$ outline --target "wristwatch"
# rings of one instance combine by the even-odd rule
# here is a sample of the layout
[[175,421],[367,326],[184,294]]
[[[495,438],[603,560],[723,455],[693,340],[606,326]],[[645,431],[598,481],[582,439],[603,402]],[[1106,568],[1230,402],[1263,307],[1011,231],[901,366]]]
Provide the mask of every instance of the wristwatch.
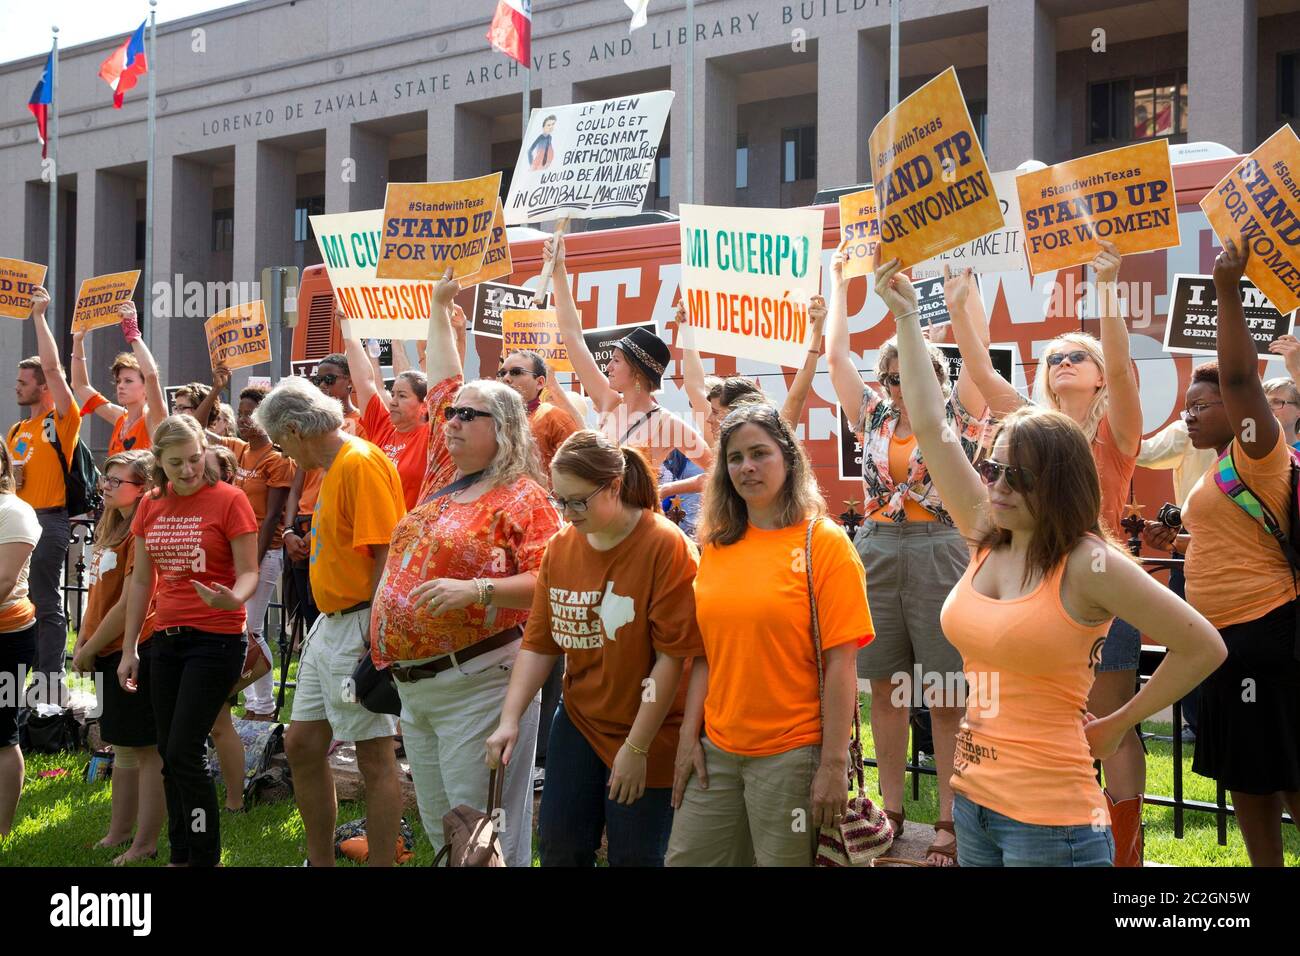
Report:
[[483,603],[485,607],[491,606],[493,602],[495,591],[495,585],[491,579],[483,579],[484,585],[484,592],[485,598]]

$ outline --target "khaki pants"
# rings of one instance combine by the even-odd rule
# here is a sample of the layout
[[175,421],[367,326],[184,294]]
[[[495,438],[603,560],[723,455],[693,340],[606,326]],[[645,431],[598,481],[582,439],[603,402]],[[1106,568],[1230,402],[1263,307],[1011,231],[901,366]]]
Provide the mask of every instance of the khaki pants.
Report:
[[811,822],[810,789],[820,758],[820,746],[809,746],[770,756],[747,757],[724,752],[705,738],[703,742],[709,789],[702,789],[697,774],[693,774],[684,793],[682,805],[675,813],[665,866],[748,866],[752,865],[802,867],[811,866],[816,846],[816,831]]

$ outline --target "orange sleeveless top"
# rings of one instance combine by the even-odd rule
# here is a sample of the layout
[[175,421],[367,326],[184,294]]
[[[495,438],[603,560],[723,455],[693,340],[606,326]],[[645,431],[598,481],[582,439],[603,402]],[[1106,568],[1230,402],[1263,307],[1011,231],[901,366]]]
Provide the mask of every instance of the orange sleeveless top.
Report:
[[958,730],[952,788],[981,806],[1023,823],[1054,826],[1107,825],[1110,820],[1083,728],[1086,703],[1110,621],[1087,627],[1075,621],[1062,604],[1060,593],[1064,561],[1028,595],[1003,601],[980,594],[972,584],[989,552],[979,552],[945,602],[940,616],[943,632],[962,655],[967,681],[966,711]]

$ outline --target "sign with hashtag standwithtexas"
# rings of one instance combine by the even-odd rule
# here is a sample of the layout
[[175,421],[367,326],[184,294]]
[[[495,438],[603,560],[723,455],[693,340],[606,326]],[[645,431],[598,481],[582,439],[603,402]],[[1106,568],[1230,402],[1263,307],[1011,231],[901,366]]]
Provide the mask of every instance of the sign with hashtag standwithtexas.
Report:
[[504,309],[502,313],[502,354],[506,355],[513,351],[530,350],[541,355],[551,370],[569,372],[575,371],[569,359],[567,348],[559,331],[556,310]]
[[223,365],[232,370],[271,362],[270,340],[262,299],[253,302],[231,307],[214,314],[204,325],[212,368]]
[[906,268],[1002,227],[1004,220],[986,160],[969,115],[954,68],[949,68],[905,99],[876,126],[868,140],[877,200],[882,263],[897,257]]
[[1167,139],[1103,152],[1020,175],[1016,180],[1024,229],[1024,242],[1033,275],[1087,263],[1101,251],[1101,239],[1114,243],[1119,253],[1125,255],[1178,246],[1180,242],[1177,209]]
[[0,258],[0,316],[24,319],[29,316],[32,306],[32,295],[35,288],[43,282],[47,269],[45,265],[16,259]]
[[844,275],[845,279],[873,275],[876,252],[880,234],[874,187],[839,197],[840,234],[845,256]]
[[439,279],[450,266],[455,279],[474,275],[481,270],[491,241],[501,177],[499,172],[474,179],[439,183],[391,183],[387,186],[380,254],[376,275],[382,279]]
[[139,269],[89,278],[82,281],[75,306],[71,327],[72,333],[83,332],[121,323],[120,306],[131,301],[140,275]]
[[498,196],[496,206],[490,240],[480,270],[460,280],[461,287],[465,288],[510,275],[513,270],[511,253],[507,235],[502,202]]

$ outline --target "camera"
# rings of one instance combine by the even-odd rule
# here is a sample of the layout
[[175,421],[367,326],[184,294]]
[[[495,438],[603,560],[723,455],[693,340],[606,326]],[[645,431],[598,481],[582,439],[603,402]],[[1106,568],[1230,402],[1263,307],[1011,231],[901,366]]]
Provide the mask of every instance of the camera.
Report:
[[1162,505],[1157,514],[1156,520],[1166,527],[1177,531],[1182,528],[1182,517],[1181,510],[1178,506],[1167,502]]

